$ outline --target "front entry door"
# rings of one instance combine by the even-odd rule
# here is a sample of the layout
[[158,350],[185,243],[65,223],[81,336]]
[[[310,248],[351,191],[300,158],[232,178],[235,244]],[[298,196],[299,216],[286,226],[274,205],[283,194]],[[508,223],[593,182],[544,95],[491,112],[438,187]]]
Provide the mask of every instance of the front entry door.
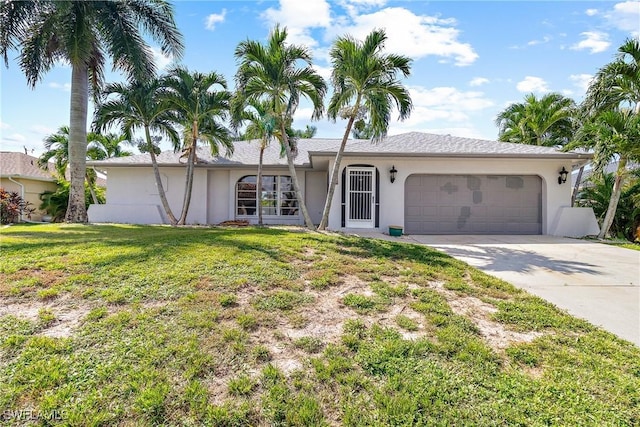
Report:
[[346,191],[347,195],[346,206],[346,227],[351,228],[373,228],[375,221],[374,215],[375,211],[375,168],[369,167],[348,167],[346,173]]

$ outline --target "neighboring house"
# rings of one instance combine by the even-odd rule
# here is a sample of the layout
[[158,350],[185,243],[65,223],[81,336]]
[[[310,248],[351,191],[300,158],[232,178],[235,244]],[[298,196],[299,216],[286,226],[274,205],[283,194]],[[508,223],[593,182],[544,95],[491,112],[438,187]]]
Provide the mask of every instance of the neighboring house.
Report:
[[[390,225],[403,226],[405,234],[521,234],[590,235],[598,232],[594,214],[589,208],[570,208],[571,182],[558,184],[559,172],[564,168],[569,171],[591,160],[590,154],[557,151],[552,148],[413,132],[387,137],[376,145],[367,140],[351,140],[346,147],[329,222],[329,229],[378,229],[385,232]],[[264,220],[266,224],[304,224],[293,193],[285,158],[281,158],[278,144],[274,143],[265,151],[263,188],[257,194],[255,177],[259,151],[257,142],[243,141],[235,144],[234,154],[228,158],[211,156],[206,148],[199,149],[194,179],[192,200],[187,223],[193,224],[216,224],[226,220],[256,220],[257,196],[262,197]],[[167,223],[166,217],[160,203],[148,154],[87,163],[108,172],[107,203],[89,207],[90,222],[141,223]],[[328,184],[328,173],[340,143],[340,139],[304,139],[298,141],[297,172],[313,222],[320,221]],[[164,188],[174,212],[181,209],[184,187],[185,167],[179,153],[163,152],[158,158]]]
[[37,165],[38,158],[19,152],[10,152],[2,151],[0,154],[0,186],[8,191],[14,191],[21,195],[24,200],[31,203],[33,208],[36,208],[30,219],[37,221],[41,220],[44,213],[37,209],[41,203],[39,195],[46,190],[55,191],[57,188],[56,180],[51,172],[42,169]]

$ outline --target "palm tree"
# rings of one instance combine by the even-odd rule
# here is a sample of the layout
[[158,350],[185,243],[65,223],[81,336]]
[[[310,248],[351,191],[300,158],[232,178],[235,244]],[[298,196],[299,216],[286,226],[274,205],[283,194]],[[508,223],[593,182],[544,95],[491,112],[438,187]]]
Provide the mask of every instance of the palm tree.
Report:
[[65,179],[67,167],[68,168],[69,126],[61,126],[56,133],[47,136],[44,140],[44,146],[46,151],[38,158],[38,166],[44,170],[49,170],[49,162],[52,158],[54,161],[54,165],[58,179]]
[[[176,115],[178,122],[182,125],[184,142],[183,148],[184,154],[187,158],[187,175],[182,212],[178,224],[185,225],[190,203],[193,182],[194,168],[197,158],[197,152],[198,140],[209,145],[212,155],[219,155],[221,146],[225,148],[227,156],[233,152],[231,133],[220,121],[226,120],[229,112],[231,95],[227,90],[226,80],[220,75],[214,72],[206,74],[195,72],[191,73],[184,67],[174,67],[162,81],[167,90],[164,96],[167,105]],[[219,86],[222,90],[213,90]]]
[[376,29],[369,34],[362,43],[349,36],[338,37],[330,52],[332,63],[332,72],[331,81],[334,91],[328,107],[328,116],[334,122],[338,116],[347,120],[347,125],[338,151],[333,164],[328,192],[319,229],[322,230],[326,228],[333,197],[338,180],[340,166],[346,144],[354,122],[368,115],[373,142],[380,141],[387,133],[393,104],[398,108],[400,121],[408,117],[413,107],[408,89],[400,83],[397,77],[401,73],[405,78],[410,75],[410,58],[399,55],[382,53],[387,37],[384,30]]
[[[273,108],[280,130],[281,143],[284,148],[295,194],[307,228],[315,229],[302,195],[294,164],[293,138],[287,133],[287,124],[291,122],[301,97],[307,97],[313,104],[312,119],[319,119],[324,111],[323,100],[327,89],[324,80],[312,67],[312,58],[308,49],[302,46],[286,44],[287,30],[276,26],[271,32],[266,45],[250,40],[243,41],[236,47],[235,56],[240,63],[236,76],[237,90],[248,100],[266,100]],[[302,68],[297,65],[304,62]]]
[[[38,158],[38,165],[45,170],[49,171],[49,161],[54,158],[54,166],[58,177],[58,181],[66,181],[66,174],[69,163],[69,134],[70,130],[69,126],[61,126],[56,133],[52,134],[45,138],[44,143],[46,151]],[[95,172],[85,169],[85,179],[88,185],[94,204],[98,204],[99,200],[95,192]],[[99,135],[90,132],[87,136],[88,143],[97,139]],[[92,155],[96,153],[87,150],[87,157],[93,160],[100,160]],[[83,185],[83,199],[84,197],[84,183]]]
[[595,115],[605,110],[623,107],[631,108],[635,114],[640,114],[640,38],[626,40],[619,48],[614,61],[606,65],[599,70],[589,86],[583,105],[589,115]]
[[571,139],[575,130],[576,105],[574,101],[558,93],[549,93],[544,95],[539,99],[532,93],[525,96],[524,102],[511,104],[498,114],[495,122],[499,129],[499,141],[544,146],[561,146],[567,144]]
[[599,238],[603,238],[607,235],[615,217],[617,207],[628,173],[627,164],[632,161],[636,162],[640,161],[640,115],[634,113],[629,109],[624,110],[610,110],[602,112],[585,123],[579,132],[577,140],[566,148],[570,149],[580,147],[594,150],[594,168],[596,172],[601,172],[606,165],[617,158],[618,164],[614,177],[613,187],[606,214],[601,226]]
[[8,67],[7,52],[12,49],[20,49],[20,66],[26,76],[28,84],[32,87],[59,61],[67,63],[71,66],[70,126],[69,131],[69,159],[71,183],[69,203],[65,218],[67,222],[87,222],[83,185],[86,169],[87,114],[90,83],[95,93],[102,83],[106,56],[111,57],[114,67],[133,77],[145,78],[156,73],[151,50],[142,36],[142,32],[147,33],[161,45],[162,53],[180,56],[183,48],[180,34],[175,24],[172,5],[165,0],[91,1],[19,0],[5,0],[0,3],[0,50]]
[[126,135],[113,133],[102,134],[98,133],[93,133],[93,137],[89,138],[90,142],[87,151],[87,157],[91,159],[100,160],[117,157],[125,157],[133,155],[133,153],[122,148],[122,144],[128,144],[129,140]]
[[626,167],[629,160],[638,160],[640,141],[638,126],[640,122],[640,38],[626,39],[618,49],[615,60],[600,69],[590,84],[582,106],[586,116],[580,136],[572,146],[595,149],[596,170],[603,167],[603,162],[610,161],[618,156],[618,166],[611,198],[599,238],[606,236],[613,220],[624,182],[628,171]]
[[253,99],[249,101],[244,101],[241,93],[237,93],[233,99],[231,111],[232,119],[232,127],[237,128],[245,123],[247,123],[242,139],[255,139],[259,140],[259,159],[257,172],[256,187],[258,219],[258,224],[263,226],[262,197],[262,175],[264,151],[273,140],[280,137],[280,130],[277,124],[273,109],[268,101]]
[[163,89],[157,79],[141,82],[133,81],[127,85],[119,83],[111,84],[106,87],[103,94],[107,97],[106,101],[98,104],[94,115],[94,128],[101,130],[117,125],[122,135],[129,141],[133,141],[134,135],[137,131],[142,131],[144,135],[144,142],[140,147],[141,151],[150,153],[156,186],[162,205],[171,225],[176,226],[178,222],[169,205],[162,183],[156,157],[156,147],[153,140],[152,133],[167,137],[172,143],[176,151],[180,146],[180,138],[174,126],[176,119],[163,102]]

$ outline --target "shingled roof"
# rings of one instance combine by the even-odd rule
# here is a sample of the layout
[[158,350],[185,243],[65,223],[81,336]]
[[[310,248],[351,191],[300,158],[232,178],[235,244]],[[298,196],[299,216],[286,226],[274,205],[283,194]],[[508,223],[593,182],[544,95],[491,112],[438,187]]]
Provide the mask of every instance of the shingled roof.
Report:
[[[387,137],[375,144],[368,140],[349,140],[345,152],[345,156],[426,157],[489,157],[591,159],[591,154],[573,152],[562,152],[555,148],[460,137],[414,132]],[[234,153],[228,157],[222,156],[213,156],[208,149],[202,147],[198,149],[198,165],[203,166],[215,165],[232,167],[237,166],[257,165],[259,155],[258,140],[234,142]],[[298,140],[298,154],[295,160],[296,166],[309,166],[313,156],[325,156],[335,154],[339,148],[341,139],[312,138]],[[87,163],[96,167],[150,165],[150,157],[147,153],[139,155],[91,162]],[[287,166],[286,158],[281,157],[278,143],[272,143],[264,153],[264,166]],[[157,156],[158,163],[165,166],[182,165],[186,160],[178,153],[167,151]]]
[[55,180],[51,172],[45,171],[38,166],[38,158],[19,152],[10,152],[2,151],[0,154],[0,176],[5,177],[17,177],[21,178],[45,181],[50,181],[54,182]]

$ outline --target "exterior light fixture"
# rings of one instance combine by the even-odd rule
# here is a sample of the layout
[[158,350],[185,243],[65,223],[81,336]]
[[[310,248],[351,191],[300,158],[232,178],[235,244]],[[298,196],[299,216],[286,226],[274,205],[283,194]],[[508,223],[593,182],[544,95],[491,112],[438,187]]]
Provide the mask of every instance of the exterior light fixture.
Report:
[[565,168],[564,166],[563,166],[561,171],[559,172],[558,183],[560,185],[567,182],[568,171]]
[[390,182],[393,183],[395,182],[397,171],[394,165],[393,165],[389,172],[390,174]]

